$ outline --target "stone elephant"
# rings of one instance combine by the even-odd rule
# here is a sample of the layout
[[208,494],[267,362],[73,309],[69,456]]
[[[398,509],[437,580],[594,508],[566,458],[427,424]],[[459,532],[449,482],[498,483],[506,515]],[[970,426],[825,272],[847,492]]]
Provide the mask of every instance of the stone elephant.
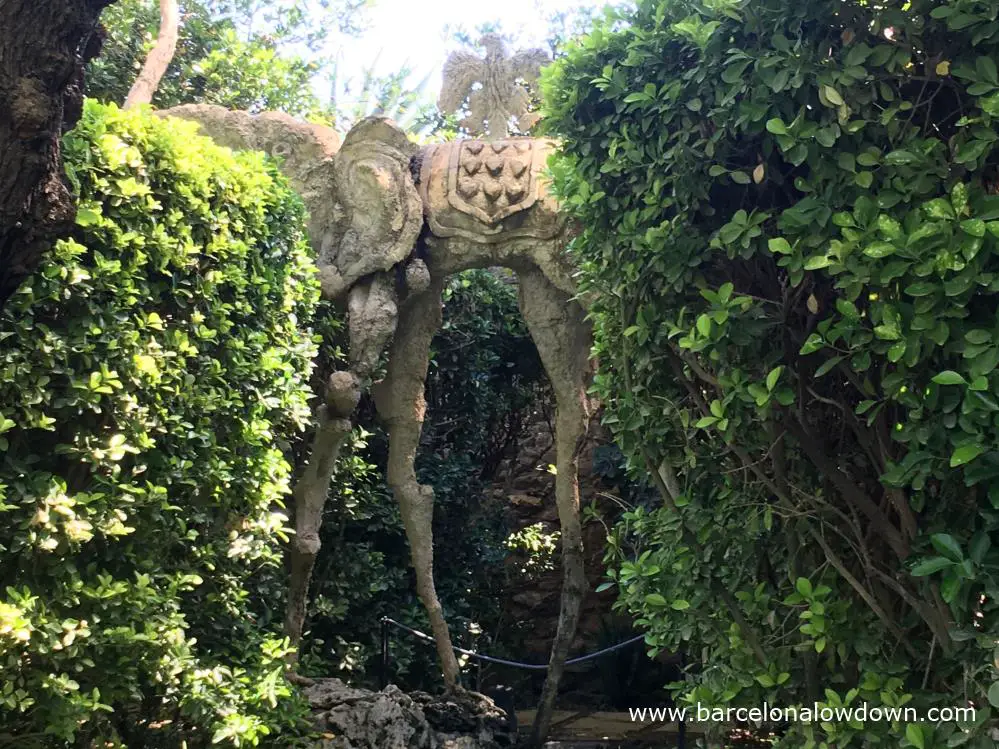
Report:
[[[346,305],[350,338],[350,371],[332,374],[317,419],[319,425],[306,471],[295,488],[296,526],[286,628],[295,643],[302,637],[308,587],[319,544],[319,526],[334,465],[362,389],[370,386],[378,413],[389,430],[388,482],[401,508],[420,597],[429,614],[444,679],[449,688],[457,688],[459,671],[433,578],[433,488],[418,483],[413,469],[425,412],[424,391],[432,339],[441,323],[441,295],[447,276],[472,268],[504,266],[518,275],[521,311],[555,391],[557,446],[556,500],[561,527],[564,578],[559,622],[534,733],[536,744],[546,735],[562,671],[576,628],[585,587],[576,462],[594,409],[589,399],[591,331],[574,288],[571,265],[565,253],[566,228],[542,174],[552,143],[533,138],[469,139],[419,147],[389,120],[374,117],[359,122],[342,141],[333,130],[272,113],[256,115],[205,105],[186,105],[160,114],[199,121],[204,132],[223,145],[261,150],[279,159],[280,166],[309,210],[308,235],[316,253],[324,296]],[[379,382],[370,382],[385,348],[389,349],[385,376]]]

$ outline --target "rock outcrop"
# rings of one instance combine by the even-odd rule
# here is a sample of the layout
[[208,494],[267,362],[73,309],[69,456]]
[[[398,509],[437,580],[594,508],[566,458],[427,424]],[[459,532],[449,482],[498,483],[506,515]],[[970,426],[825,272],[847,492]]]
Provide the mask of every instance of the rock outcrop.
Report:
[[319,679],[304,691],[315,714],[317,728],[326,736],[317,749],[506,749],[515,743],[515,728],[505,713],[487,697],[471,692],[458,696],[434,696],[421,692],[405,693],[392,684],[380,692],[351,688],[338,679]]

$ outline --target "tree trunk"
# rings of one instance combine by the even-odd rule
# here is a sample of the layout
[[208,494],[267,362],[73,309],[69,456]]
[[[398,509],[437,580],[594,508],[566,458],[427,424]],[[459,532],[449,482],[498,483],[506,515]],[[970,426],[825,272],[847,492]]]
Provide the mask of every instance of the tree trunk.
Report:
[[0,0],[0,308],[10,297],[56,238],[69,230],[75,218],[75,207],[61,169],[60,136],[77,121],[81,111],[84,63],[99,51],[98,19],[102,9],[114,0]]
[[137,78],[131,87],[123,107],[127,109],[143,104],[150,104],[160,82],[175,54],[178,40],[179,20],[178,0],[160,0],[160,27],[155,45],[149,53]]

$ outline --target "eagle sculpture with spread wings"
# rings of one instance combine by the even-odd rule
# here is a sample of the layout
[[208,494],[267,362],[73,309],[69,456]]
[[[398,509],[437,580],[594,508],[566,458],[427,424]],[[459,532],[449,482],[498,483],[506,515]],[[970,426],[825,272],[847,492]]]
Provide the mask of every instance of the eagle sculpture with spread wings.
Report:
[[456,52],[449,56],[443,68],[443,84],[438,104],[442,112],[451,113],[464,109],[467,100],[467,116],[462,119],[461,125],[474,135],[487,133],[494,138],[509,137],[512,121],[520,133],[526,133],[538,121],[538,115],[530,111],[530,94],[524,83],[534,83],[538,79],[541,67],[550,61],[548,54],[542,49],[528,49],[509,55],[502,38],[497,34],[486,34],[479,42],[485,50],[484,58],[467,51]]

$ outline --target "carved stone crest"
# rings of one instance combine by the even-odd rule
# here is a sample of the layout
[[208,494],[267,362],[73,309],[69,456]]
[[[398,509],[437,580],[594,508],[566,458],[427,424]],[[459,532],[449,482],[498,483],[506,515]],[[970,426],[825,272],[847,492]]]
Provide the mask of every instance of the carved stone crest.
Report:
[[555,236],[560,228],[557,207],[546,191],[542,174],[551,146],[547,141],[527,138],[508,138],[491,142],[475,139],[427,147],[423,152],[420,186],[428,221],[435,235],[442,237],[461,236],[481,242],[492,243],[522,236],[545,239]]
[[534,163],[539,152],[530,139],[510,139],[487,143],[480,140],[461,141],[452,151],[449,173],[449,202],[455,209],[471,214],[486,224],[494,224],[519,211],[529,208],[537,199],[537,187],[536,175],[542,165]]

